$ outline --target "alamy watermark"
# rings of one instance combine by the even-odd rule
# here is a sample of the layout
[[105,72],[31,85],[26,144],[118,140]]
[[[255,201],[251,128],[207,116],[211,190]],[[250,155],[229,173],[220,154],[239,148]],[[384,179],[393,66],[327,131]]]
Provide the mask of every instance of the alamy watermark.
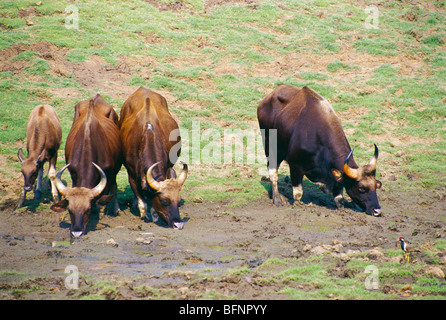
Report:
[[367,6],[364,10],[367,15],[368,13],[368,15],[365,21],[365,28],[368,29],[378,29],[379,21],[379,11],[377,7],[373,5],[369,5],[371,6]]
[[174,164],[179,150],[181,147],[181,159],[185,162],[191,164],[241,164],[252,165],[260,163],[265,163],[265,141],[267,138],[268,154],[268,159],[271,163],[277,152],[277,129],[269,129],[268,132],[264,129],[225,129],[221,131],[214,128],[210,128],[202,130],[200,121],[193,121],[191,130],[183,128],[171,131],[169,138],[170,141],[177,141],[178,137],[181,136],[181,142],[176,143],[171,149],[169,156]]
[[64,273],[69,275],[65,278],[65,285],[66,289],[70,290],[75,289],[75,290],[79,289],[79,272],[77,266],[73,265],[68,265],[65,269]]
[[78,30],[79,28],[79,10],[77,6],[75,5],[69,5],[65,8],[65,12],[68,16],[65,19],[65,24],[64,24],[66,29],[73,29]]
[[375,290],[379,289],[379,272],[378,268],[374,265],[370,265],[365,268],[365,269],[364,273],[369,274],[371,274],[365,278],[364,285],[366,290]]
[[[65,13],[68,15],[65,20],[65,28],[70,29],[75,29],[75,30],[79,29],[79,8],[73,4],[69,4],[65,9]],[[367,15],[365,22],[365,29],[378,29],[379,21],[379,12],[378,8],[374,5],[369,5],[363,10]]]

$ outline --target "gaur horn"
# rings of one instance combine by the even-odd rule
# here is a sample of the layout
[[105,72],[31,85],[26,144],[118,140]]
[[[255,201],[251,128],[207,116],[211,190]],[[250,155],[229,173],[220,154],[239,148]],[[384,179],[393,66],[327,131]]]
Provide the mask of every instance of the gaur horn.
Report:
[[159,161],[151,166],[147,171],[146,176],[147,183],[148,183],[150,187],[156,191],[159,191],[160,187],[160,183],[154,179],[152,175],[152,171],[154,167],[161,163],[161,161]]
[[107,178],[105,173],[104,172],[96,163],[92,162],[92,163],[98,170],[101,174],[101,179],[98,185],[91,189],[92,192],[94,197],[96,197],[100,195],[102,193],[106,186],[107,182]]
[[66,196],[69,190],[69,188],[64,185],[61,179],[63,172],[67,167],[71,165],[71,163],[69,163],[62,168],[62,169],[57,172],[55,182],[56,187],[61,194],[62,196]]
[[187,177],[188,172],[188,168],[187,164],[181,161],[181,162],[183,165],[183,169],[180,175],[177,180],[181,186],[183,185]]
[[343,167],[345,174],[349,177],[353,179],[357,179],[359,176],[359,170],[357,169],[351,168],[348,164],[348,162],[354,150],[353,148],[346,158],[344,162],[344,166]]
[[41,152],[43,153],[39,155],[35,161],[34,161],[36,165],[39,165],[39,162],[42,161],[43,163],[43,157],[42,159],[43,155],[44,152]]
[[373,170],[375,170],[377,165],[377,163],[379,152],[378,148],[375,143],[374,146],[375,148],[374,155],[371,159],[369,164],[373,167]]

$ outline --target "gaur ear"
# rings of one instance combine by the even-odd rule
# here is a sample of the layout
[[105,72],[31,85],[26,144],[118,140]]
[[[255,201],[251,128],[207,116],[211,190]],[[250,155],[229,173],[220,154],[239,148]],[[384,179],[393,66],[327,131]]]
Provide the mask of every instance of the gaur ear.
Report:
[[108,117],[111,120],[116,123],[120,122],[119,121],[119,120],[118,116],[116,112],[111,111]]
[[75,107],[75,111],[74,116],[73,123],[78,119],[80,115],[79,108],[79,104],[76,104]]
[[169,168],[166,175],[167,179],[176,179],[176,173],[173,168]]
[[56,203],[51,206],[51,209],[56,212],[60,212],[58,213],[65,211],[68,205],[68,200],[66,199],[64,199]]
[[22,148],[19,148],[18,153],[17,155],[21,163],[25,161],[25,159]]
[[342,180],[342,174],[339,170],[335,169],[332,169],[332,173],[334,177],[337,182],[341,182]]
[[380,189],[382,186],[382,185],[381,181],[377,180],[376,181],[376,189]]
[[113,199],[113,195],[103,195],[97,200],[97,204],[102,205],[106,205]]

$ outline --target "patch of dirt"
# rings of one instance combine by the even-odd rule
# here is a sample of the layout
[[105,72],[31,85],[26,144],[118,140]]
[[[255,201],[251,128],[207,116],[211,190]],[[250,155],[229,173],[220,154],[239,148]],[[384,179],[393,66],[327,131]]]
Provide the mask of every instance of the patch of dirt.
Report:
[[[186,3],[182,0],[178,0],[166,3],[164,2],[153,0],[147,0],[145,1],[156,8],[160,11],[171,11],[176,12],[187,11],[193,13],[196,11],[190,4]],[[260,0],[204,0],[204,9],[205,13],[209,12],[213,8],[218,6],[239,4],[240,5],[245,5],[255,10],[259,1]]]
[[19,9],[18,14],[20,19],[21,18],[26,18],[32,16],[41,16],[43,15],[39,13],[36,8],[29,8],[27,9]]
[[254,9],[256,8],[256,4],[260,2],[259,0],[205,0],[205,7],[210,9],[211,8],[218,6],[227,5],[232,5],[236,4],[241,5],[246,5]]
[[[0,211],[7,210],[13,210],[18,200],[18,197],[23,187],[23,177],[21,172],[15,172],[11,174],[14,176],[3,174],[5,173],[0,172]],[[0,154],[0,169],[4,170],[7,164],[7,157]]]
[[359,106],[357,107],[352,107],[345,111],[339,112],[338,113],[339,118],[343,120],[344,121],[349,121],[354,123],[357,122],[362,117],[368,114],[369,110],[366,106]]
[[[356,50],[353,45],[344,42],[340,44],[340,51],[327,55],[317,55],[306,52],[291,52],[285,55],[281,56],[271,53],[276,56],[274,60],[266,63],[256,64],[254,68],[250,68],[251,72],[255,72],[257,76],[261,75],[275,77],[288,77],[293,75],[299,78],[299,73],[304,72],[327,73],[327,65],[336,61],[338,61],[351,67],[360,67],[346,70],[342,68],[335,73],[337,77],[350,84],[353,79],[355,83],[359,81],[361,84],[354,87],[363,87],[367,88],[366,82],[370,80],[374,69],[384,64],[389,64],[398,68],[398,74],[401,76],[409,76],[421,68],[425,63],[421,56],[407,54],[403,52],[397,56],[380,56],[364,53]],[[351,90],[354,88],[343,88],[340,84],[336,84],[340,91]],[[374,92],[379,88],[368,88]]]
[[29,66],[30,62],[27,60],[12,59],[17,55],[25,51],[32,51],[38,53],[39,58],[46,60],[50,66],[55,76],[59,75],[66,76],[68,73],[70,63],[63,58],[68,50],[65,48],[60,48],[53,44],[45,41],[41,42],[33,43],[29,45],[19,44],[21,45],[14,45],[4,50],[0,51],[0,72],[12,72],[13,74],[17,74],[23,71],[25,67]]
[[190,6],[182,0],[178,0],[171,2],[166,3],[164,2],[153,0],[146,0],[149,4],[155,7],[160,11],[172,11],[176,12],[183,11],[191,8],[190,7]]
[[[191,14],[195,14],[199,13],[198,10],[188,3],[182,0],[177,0],[170,2],[164,2],[153,0],[147,0],[145,1],[160,11],[187,12]],[[213,8],[221,6],[238,5],[245,6],[253,10],[257,9],[258,4],[261,0],[205,0],[203,6],[204,13],[209,13]]]
[[28,47],[25,45],[15,45],[1,51],[0,52],[0,72],[11,72],[15,74],[19,73],[25,66],[26,62],[21,61],[17,60],[15,61],[11,59],[11,58],[16,56],[22,52],[27,50]]
[[[49,74],[55,77],[66,77],[70,75],[74,75],[75,81],[81,84],[84,89],[88,91],[93,95],[97,93],[106,93],[113,98],[119,98],[125,100],[132,91],[136,90],[137,86],[128,86],[127,83],[132,75],[132,69],[141,65],[139,60],[126,57],[121,57],[116,65],[108,64],[101,56],[92,56],[88,61],[71,63],[65,59],[68,48],[60,48],[53,44],[45,41],[29,44],[27,45],[15,45],[0,51],[0,72],[10,72],[17,74],[25,72],[27,67],[33,63],[28,60],[12,59],[24,51],[32,51],[37,53],[39,58],[45,60],[50,66]],[[80,97],[81,93],[75,88],[55,88],[48,91],[57,96],[64,98],[71,97]],[[36,76],[30,75],[31,78]]]

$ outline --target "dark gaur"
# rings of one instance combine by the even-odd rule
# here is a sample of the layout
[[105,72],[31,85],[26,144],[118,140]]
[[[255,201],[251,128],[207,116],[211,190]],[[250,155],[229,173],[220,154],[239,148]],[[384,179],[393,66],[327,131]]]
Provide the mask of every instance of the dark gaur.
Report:
[[[100,218],[105,214],[105,204],[113,200],[113,213],[117,214],[119,208],[116,195],[117,188],[116,181],[116,176],[122,165],[122,151],[118,125],[118,116],[112,107],[99,94],[92,98],[79,102],[75,107],[73,123],[65,145],[65,158],[67,165],[57,173],[57,188],[66,198],[51,207],[56,211],[64,211],[67,207],[71,220],[71,235],[78,237],[85,233],[92,205],[99,205]],[[68,188],[63,184],[60,177],[66,168],[71,174],[72,187]]]
[[147,212],[147,205],[151,204],[152,221],[157,221],[158,213],[170,228],[183,229],[183,222],[180,217],[179,208],[180,198],[180,190],[186,179],[188,170],[187,165],[183,163],[183,170],[177,179],[173,167],[181,152],[181,140],[178,125],[168,110],[167,102],[164,97],[153,91],[140,87],[125,101],[121,109],[120,120],[120,134],[123,145],[124,157],[124,164],[127,170],[130,184],[137,199],[141,218],[148,219]]
[[[327,190],[332,192],[337,207],[342,206],[342,194],[344,188],[356,204],[368,214],[376,216],[382,215],[376,192],[381,186],[381,182],[375,179],[378,156],[378,148],[375,144],[375,152],[369,163],[361,167],[356,164],[353,154],[340,122],[329,102],[313,90],[307,87],[300,88],[288,85],[280,85],[260,103],[257,111],[259,126],[263,129],[265,153],[268,159],[268,168],[271,182],[273,203],[281,206],[282,201],[278,188],[278,169],[282,161],[287,161],[289,165],[294,199],[299,201],[303,195],[302,180],[304,176],[314,182],[324,183]],[[276,141],[270,141],[270,137],[277,137]]]

